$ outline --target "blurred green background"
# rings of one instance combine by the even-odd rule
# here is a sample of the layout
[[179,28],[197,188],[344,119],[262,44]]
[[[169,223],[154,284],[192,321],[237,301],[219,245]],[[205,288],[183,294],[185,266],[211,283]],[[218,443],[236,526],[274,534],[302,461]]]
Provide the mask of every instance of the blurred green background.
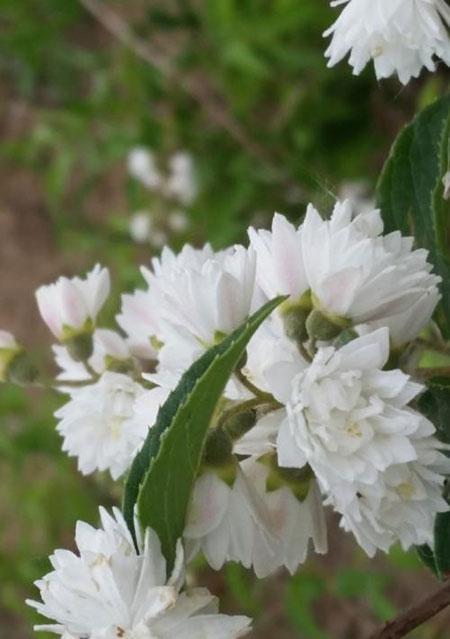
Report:
[[[449,81],[445,70],[423,77],[404,88],[395,79],[378,84],[370,68],[356,79],[345,62],[332,71],[325,68],[323,32],[335,17],[326,0],[134,0],[99,4],[93,0],[0,0],[0,326],[13,332],[45,361],[50,338],[38,319],[34,303],[34,288],[62,273],[72,274],[101,261],[113,270],[116,298],[105,313],[111,322],[120,292],[140,283],[137,265],[148,262],[164,238],[177,250],[186,240],[198,245],[208,240],[217,248],[244,239],[248,223],[266,225],[276,209],[299,221],[309,200],[328,210],[336,195],[349,194],[368,199],[397,130],[420,108],[445,91]],[[97,503],[114,504],[108,477],[80,478],[73,462],[63,455],[52,414],[63,398],[4,385],[0,389],[0,638],[30,639],[35,618],[22,601],[34,592],[31,583],[48,569],[47,556],[56,547],[72,545],[74,524],[78,517],[95,523]],[[390,557],[369,561],[330,519],[330,555],[311,559],[292,581],[283,574],[257,583],[248,572],[233,564],[217,575],[199,563],[195,576],[222,597],[225,610],[238,610],[256,616],[254,638],[359,639],[380,622],[433,586],[433,580],[413,554],[394,549]],[[171,207],[127,174],[127,156],[135,146],[152,149],[162,166],[176,150],[191,153],[197,174],[198,196],[183,212],[183,228],[171,228]],[[137,243],[129,236],[132,215],[144,209],[155,215],[155,241]],[[431,639],[449,638],[445,613],[413,636]],[[100,5],[101,15],[91,15]]]

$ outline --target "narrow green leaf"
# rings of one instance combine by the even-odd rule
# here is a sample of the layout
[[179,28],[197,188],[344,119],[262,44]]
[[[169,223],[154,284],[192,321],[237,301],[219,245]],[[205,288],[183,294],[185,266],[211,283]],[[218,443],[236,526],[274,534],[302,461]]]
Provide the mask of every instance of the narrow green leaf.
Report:
[[417,245],[428,250],[436,272],[442,276],[442,302],[438,319],[446,335],[450,334],[450,255],[449,250],[450,214],[450,201],[444,199],[442,179],[449,168],[450,94],[437,101],[417,116],[400,134],[395,142],[380,178],[377,189],[377,202],[382,212],[386,232],[399,230],[406,235],[414,235]]
[[252,336],[260,325],[285,297],[278,297],[265,305],[242,326],[216,346],[208,351],[190,367],[159,412],[156,424],[150,429],[146,442],[134,461],[126,484],[123,509],[125,518],[130,529],[134,535],[134,508],[137,501],[140,522],[143,528],[151,527],[158,533],[169,568],[173,565],[177,540],[182,536],[188,506],[194,482],[200,466],[204,444],[210,423],[219,400],[232,373]]
[[435,558],[433,550],[429,546],[425,544],[426,545],[416,546],[416,551],[424,565],[428,567],[438,578],[440,577]]

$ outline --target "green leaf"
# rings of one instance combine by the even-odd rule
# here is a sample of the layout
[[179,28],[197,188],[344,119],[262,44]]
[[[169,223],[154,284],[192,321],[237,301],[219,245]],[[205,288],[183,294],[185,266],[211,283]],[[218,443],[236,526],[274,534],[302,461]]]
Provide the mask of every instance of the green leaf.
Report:
[[399,135],[386,162],[377,187],[377,202],[382,212],[386,232],[399,230],[406,235],[414,235],[417,245],[428,250],[436,272],[442,277],[442,300],[438,317],[442,329],[447,336],[450,332],[450,266],[449,243],[450,221],[450,201],[444,199],[442,179],[449,168],[450,94],[437,101],[417,116]]
[[159,536],[169,569],[173,566],[177,540],[182,536],[188,506],[194,482],[200,466],[204,444],[210,423],[229,378],[245,350],[250,339],[260,325],[285,297],[278,297],[265,305],[242,326],[195,362],[183,376],[178,385],[161,408],[155,426],[151,428],[143,447],[133,462],[126,484],[123,508],[125,519],[134,536],[134,506],[138,503],[139,520],[143,528],[152,527]]
[[[437,377],[427,380],[427,391],[419,398],[418,405],[421,412],[435,425],[439,440],[450,444],[450,378]],[[450,512],[437,513],[434,529],[434,547],[433,551],[429,546],[420,546],[417,550],[422,561],[440,578],[450,575]]]

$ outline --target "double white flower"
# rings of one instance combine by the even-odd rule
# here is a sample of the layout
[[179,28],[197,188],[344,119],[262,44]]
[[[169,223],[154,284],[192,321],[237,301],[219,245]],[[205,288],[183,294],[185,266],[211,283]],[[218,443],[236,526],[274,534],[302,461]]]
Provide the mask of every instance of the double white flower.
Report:
[[114,519],[104,509],[100,509],[102,528],[96,529],[83,522],[77,523],[76,540],[79,556],[66,550],[57,550],[50,559],[54,570],[36,583],[43,602],[27,601],[43,615],[57,623],[37,626],[36,630],[55,632],[67,639],[160,639],[199,639],[237,639],[248,632],[250,621],[247,617],[218,614],[217,601],[206,589],[200,588],[180,592],[184,579],[184,561],[182,548],[179,544],[175,567],[170,578],[166,573],[166,565],[157,535],[148,528],[137,552],[120,511],[114,510]]
[[419,75],[424,66],[431,71],[435,70],[436,58],[441,58],[448,66],[450,62],[450,39],[448,33],[450,22],[450,8],[444,0],[335,0],[331,5],[336,6],[344,5],[342,12],[332,27],[325,32],[325,36],[332,35],[332,41],[325,54],[329,59],[329,66],[334,66],[350,52],[349,60],[355,75],[359,74],[369,61],[373,60],[377,79],[386,78],[396,73],[403,84],[407,84],[410,79]]

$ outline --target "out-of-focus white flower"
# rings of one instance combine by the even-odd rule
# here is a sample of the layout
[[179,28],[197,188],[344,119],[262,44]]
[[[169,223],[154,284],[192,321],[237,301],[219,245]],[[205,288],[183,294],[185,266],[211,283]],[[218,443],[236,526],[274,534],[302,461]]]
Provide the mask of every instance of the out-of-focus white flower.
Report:
[[152,246],[159,249],[166,245],[168,241],[168,237],[166,232],[161,229],[154,229],[150,237],[150,242]]
[[413,310],[417,320],[417,305],[420,300],[423,306],[417,328],[422,328],[428,321],[439,299],[438,285],[440,278],[431,273],[431,266],[427,261],[428,252],[422,249],[412,250],[413,239],[401,236],[398,231],[382,237],[383,224],[378,210],[354,216],[350,202],[337,202],[330,221],[324,221],[310,204],[302,228],[303,262],[315,306],[326,314],[348,319],[354,324],[380,321],[381,325],[389,326],[389,317]]
[[204,351],[215,344],[241,325],[248,317],[251,311],[255,287],[255,257],[252,251],[236,245],[230,252],[217,254],[213,258],[206,261],[201,267],[181,268],[166,286],[163,292],[162,312],[165,320],[162,326],[163,344],[159,354],[161,364],[169,368],[186,368]]
[[[89,366],[98,374],[101,374],[115,364],[119,364],[133,358],[127,343],[123,337],[116,332],[108,329],[96,329],[93,334],[93,353],[88,362]],[[67,349],[61,345],[54,345],[52,349],[55,356],[55,360],[61,371],[56,378],[64,382],[68,380],[77,381],[87,380],[91,379],[91,374],[82,362],[76,361],[71,357]]]
[[212,568],[219,570],[226,561],[237,561],[249,569],[252,565],[260,574],[260,567],[263,573],[268,557],[274,558],[274,551],[270,548],[274,541],[270,532],[270,514],[264,503],[240,466],[238,466],[235,482],[230,486],[213,472],[206,472],[197,479],[193,494],[186,528],[184,534],[190,548],[191,556],[201,550]]
[[70,400],[54,414],[59,421],[57,429],[64,439],[63,450],[78,458],[78,468],[84,475],[98,470],[109,470],[113,479],[117,479],[127,470],[145,438],[149,427],[153,424],[149,400],[149,413],[141,417],[135,414],[133,408],[135,401],[145,392],[143,388],[126,375],[107,371],[100,378],[98,382],[72,391]]
[[302,468],[308,462],[325,491],[331,491],[336,482],[344,480],[352,484],[358,481],[367,484],[377,483],[380,473],[393,464],[402,464],[415,460],[417,456],[413,439],[423,434],[424,417],[406,406],[421,390],[421,386],[410,381],[408,376],[399,370],[381,371],[389,356],[389,338],[387,329],[380,330],[356,339],[337,350],[332,347],[320,348],[310,366],[305,369],[301,366],[296,376],[284,365],[274,365],[267,377],[273,379],[273,394],[287,406],[287,415],[281,424],[277,440],[278,461],[281,466]]
[[281,294],[289,295],[295,299],[300,297],[309,287],[303,261],[301,237],[301,226],[297,229],[283,216],[277,213],[273,217],[272,231],[249,229],[250,244],[257,256],[257,282],[269,299]]
[[122,305],[120,314],[116,315],[116,320],[119,326],[123,329],[127,336],[130,349],[133,354],[144,359],[155,359],[157,356],[157,347],[158,341],[157,337],[159,329],[159,308],[158,297],[154,295],[149,291],[137,290],[130,294],[126,294],[122,295]]
[[131,176],[138,180],[148,189],[153,190],[160,188],[162,184],[162,177],[159,172],[156,163],[155,157],[153,153],[144,147],[136,147],[128,154],[128,170]]
[[152,229],[152,225],[151,212],[143,210],[142,211],[138,211],[132,215],[129,224],[129,230],[131,238],[138,243],[146,243],[150,241]]
[[176,199],[183,205],[188,206],[192,204],[196,197],[198,192],[198,188],[194,170],[192,157],[188,152],[181,151],[174,154],[171,158],[169,164],[169,176],[166,183],[165,188],[167,195]]
[[345,5],[341,14],[332,27],[325,32],[324,36],[333,35],[332,40],[325,54],[329,59],[328,66],[334,66],[350,52],[349,62],[353,69],[354,74],[359,74],[369,61],[373,60],[377,79],[386,78],[396,73],[403,84],[407,84],[411,77],[417,77],[424,66],[431,71],[435,70],[435,55],[450,65],[450,41],[447,28],[450,24],[450,9],[444,0],[334,0],[332,6]]
[[391,466],[380,475],[376,483],[368,485],[357,481],[356,486],[350,487],[344,483],[335,485],[330,493],[328,501],[342,515],[341,526],[354,534],[358,542],[369,556],[373,556],[378,548],[387,552],[392,544],[399,540],[405,551],[413,545],[429,544],[432,548],[434,541],[433,531],[436,513],[449,511],[450,507],[442,496],[442,492],[445,476],[450,474],[450,459],[438,450],[443,447],[431,433],[427,437],[425,429],[424,437],[415,444],[418,460],[405,464]]
[[182,233],[186,231],[189,226],[189,220],[185,212],[181,210],[176,210],[171,213],[168,217],[168,223],[171,230],[177,233]]
[[338,189],[338,199],[342,201],[350,200],[353,210],[358,210],[359,214],[369,213],[375,209],[375,202],[374,198],[370,197],[368,191],[368,185],[362,180],[351,181],[343,182]]
[[97,315],[108,297],[110,289],[110,279],[108,270],[97,265],[88,273],[85,279],[60,277],[55,283],[37,288],[36,297],[41,316],[54,335],[61,341],[71,337],[79,331],[88,330],[93,330]]
[[114,519],[104,509],[100,509],[102,528],[96,529],[83,522],[78,522],[75,537],[79,555],[65,550],[57,550],[50,558],[54,570],[36,582],[42,601],[28,601],[39,613],[57,623],[37,626],[36,630],[48,631],[75,639],[150,639],[154,637],[160,639],[198,639],[236,639],[249,631],[250,618],[218,614],[217,600],[205,589],[197,588],[180,593],[184,578],[184,561],[182,547],[178,544],[176,564],[172,575],[168,579],[166,564],[157,535],[150,528],[146,530],[144,540],[137,552],[121,513],[114,509]]
[[10,333],[0,329],[0,382],[6,381],[7,373],[9,366],[12,361],[23,349],[16,341],[14,336]]

